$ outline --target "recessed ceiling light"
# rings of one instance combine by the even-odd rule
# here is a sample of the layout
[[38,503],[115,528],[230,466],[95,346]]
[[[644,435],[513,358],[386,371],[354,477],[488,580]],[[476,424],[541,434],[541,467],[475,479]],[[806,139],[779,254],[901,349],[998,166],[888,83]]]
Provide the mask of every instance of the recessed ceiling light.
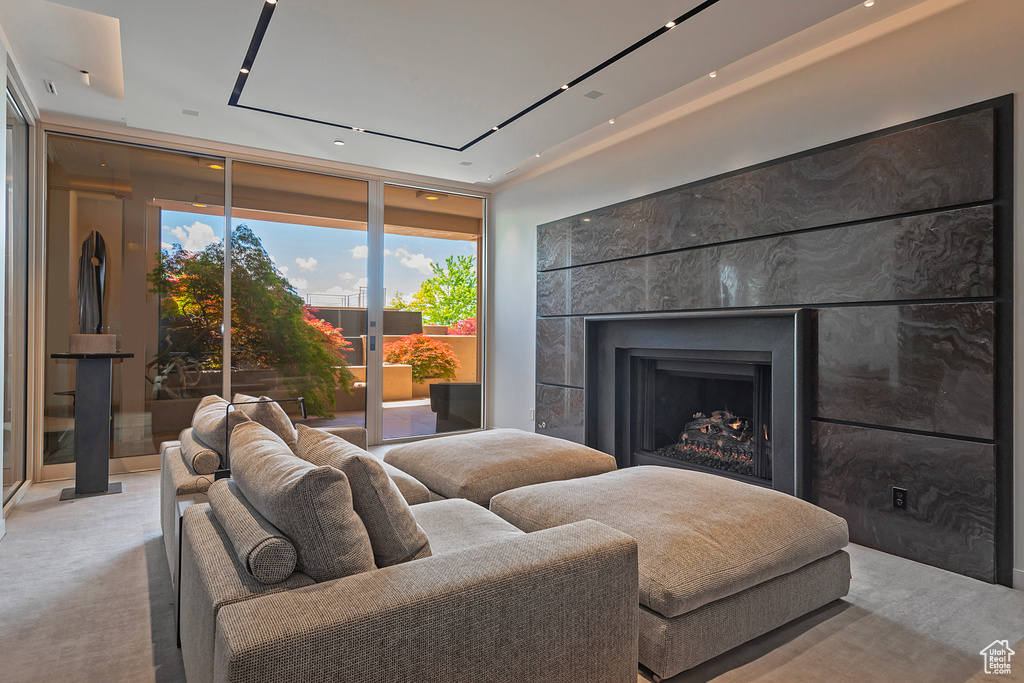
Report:
[[492,177],[490,174],[488,177],[487,175],[487,180],[491,180],[492,178]]
[[106,167],[106,163],[100,163],[101,168],[102,167]]
[[539,158],[540,156],[541,158],[541,153],[539,152],[535,154],[535,157]]
[[709,73],[709,77],[712,78],[717,78],[717,71],[713,71]]
[[473,162],[469,161],[464,161],[460,162],[460,165],[465,166],[469,166],[473,165]]
[[585,218],[584,217],[583,222],[590,222],[591,219],[589,218]]
[[277,0],[266,0],[267,4],[271,4],[272,5],[277,4]]
[[202,203],[198,202],[194,202],[193,201],[192,206],[198,208],[206,208],[207,204]]
[[447,194],[431,191],[420,190],[416,192],[416,198],[423,199],[429,201],[437,201],[442,199],[447,198]]
[[333,144],[339,146],[344,146],[345,144],[344,140],[337,139],[333,141]]
[[609,124],[614,124],[616,122],[615,118],[613,118],[608,121]]
[[565,90],[569,89],[570,86],[567,84],[563,84],[565,85],[561,86],[561,90]]
[[492,131],[498,131],[499,129],[499,127],[498,126],[494,126],[493,128],[492,126]]
[[665,27],[670,29],[672,28],[677,24],[673,21],[669,21],[665,26]]
[[224,166],[219,164],[213,163],[209,164],[208,163],[208,167],[215,170],[223,170]]
[[86,70],[80,70],[80,73],[82,81],[85,86],[91,86],[90,72]]
[[245,74],[251,73],[250,72],[250,70],[248,68],[244,67],[243,66],[240,70],[240,73]]
[[869,8],[873,6],[875,4],[874,0],[865,0],[864,5],[864,6]]
[[353,130],[357,132],[365,132],[365,129],[356,127],[354,127]]

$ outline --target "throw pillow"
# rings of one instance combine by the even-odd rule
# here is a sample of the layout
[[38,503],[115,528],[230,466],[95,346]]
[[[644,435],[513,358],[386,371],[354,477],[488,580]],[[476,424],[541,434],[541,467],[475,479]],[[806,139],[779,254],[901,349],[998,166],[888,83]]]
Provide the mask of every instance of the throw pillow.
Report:
[[297,429],[299,456],[315,465],[334,467],[347,475],[352,494],[353,506],[365,525],[373,550],[375,563],[379,567],[389,566],[430,555],[429,541],[423,530],[417,523],[405,499],[380,462],[370,454],[339,437],[320,430],[299,425]]
[[255,397],[239,393],[234,395],[232,402],[236,404],[234,407],[245,414],[251,419],[261,424],[269,429],[282,439],[289,447],[293,453],[297,453],[296,432],[291,420],[280,404],[265,396]]
[[220,466],[220,455],[206,444],[195,437],[193,427],[184,429],[179,436],[181,450],[187,463],[189,463],[196,474],[203,475],[213,474]]
[[195,412],[192,419],[193,435],[220,455],[224,455],[226,439],[225,424],[231,430],[242,423],[250,421],[248,416],[238,410],[228,410],[229,406],[228,402],[219,396],[211,395],[203,398]]
[[231,439],[232,474],[243,494],[257,511],[286,535],[297,549],[297,567],[315,581],[324,581],[374,569],[373,551],[365,526],[353,508],[352,496],[346,475],[333,467],[318,467],[294,455],[283,441],[270,430],[256,422],[247,422],[236,428]]
[[211,485],[208,492],[209,504],[219,522],[227,534],[234,548],[237,559],[253,577],[265,584],[279,583],[291,576],[296,566],[297,554],[294,546],[279,530],[255,510],[239,489],[237,482],[231,479],[222,479]]

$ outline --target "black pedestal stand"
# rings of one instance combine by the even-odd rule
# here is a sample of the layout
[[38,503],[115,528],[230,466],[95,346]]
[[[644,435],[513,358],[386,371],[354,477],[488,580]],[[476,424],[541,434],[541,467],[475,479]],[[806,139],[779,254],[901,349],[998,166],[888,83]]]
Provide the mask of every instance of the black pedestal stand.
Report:
[[121,493],[122,487],[120,482],[108,483],[111,440],[111,392],[112,362],[117,359],[133,358],[133,353],[101,353],[89,354],[55,353],[50,358],[78,360],[76,377],[74,455],[76,466],[76,486],[62,490],[60,500]]

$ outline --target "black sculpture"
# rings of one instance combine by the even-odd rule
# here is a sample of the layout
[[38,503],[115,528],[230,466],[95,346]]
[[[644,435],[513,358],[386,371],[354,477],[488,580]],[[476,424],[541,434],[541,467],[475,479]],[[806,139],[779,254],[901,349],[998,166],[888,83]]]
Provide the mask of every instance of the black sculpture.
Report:
[[79,313],[79,331],[83,334],[98,334],[102,332],[102,312],[105,284],[106,250],[104,239],[98,232],[92,231],[83,243],[79,264],[78,291]]

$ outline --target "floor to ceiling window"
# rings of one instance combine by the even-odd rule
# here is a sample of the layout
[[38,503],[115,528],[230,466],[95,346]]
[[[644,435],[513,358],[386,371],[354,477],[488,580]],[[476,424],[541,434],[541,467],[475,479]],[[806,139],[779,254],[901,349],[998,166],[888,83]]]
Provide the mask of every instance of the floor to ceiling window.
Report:
[[5,283],[4,295],[3,382],[3,502],[6,503],[26,477],[26,362],[28,250],[28,197],[29,126],[12,93],[8,90],[6,99],[7,113],[6,138],[6,231],[3,266]]
[[50,353],[68,351],[70,334],[79,333],[78,277],[83,257],[83,244],[94,232],[103,242],[104,285],[101,330],[117,336],[119,350],[135,356],[114,365],[112,458],[154,454],[160,442],[178,437],[202,396],[221,392],[222,366],[219,350],[222,312],[224,160],[53,134],[47,141],[47,286],[43,450],[45,465],[73,462],[75,363],[50,359]]
[[[51,133],[47,139],[47,276],[44,465],[73,462],[74,364],[48,358],[51,353],[68,351],[69,335],[79,332],[78,277],[84,241],[95,232],[105,241],[105,283],[102,328],[117,337],[119,350],[136,356],[114,366],[112,458],[148,455],[187,426],[203,395],[241,393],[278,399],[297,420],[302,396],[310,424],[366,425],[371,441],[477,428],[482,424],[481,348],[476,329],[480,296],[478,267],[484,200],[363,180]],[[223,328],[226,294],[231,317],[227,338]]]

